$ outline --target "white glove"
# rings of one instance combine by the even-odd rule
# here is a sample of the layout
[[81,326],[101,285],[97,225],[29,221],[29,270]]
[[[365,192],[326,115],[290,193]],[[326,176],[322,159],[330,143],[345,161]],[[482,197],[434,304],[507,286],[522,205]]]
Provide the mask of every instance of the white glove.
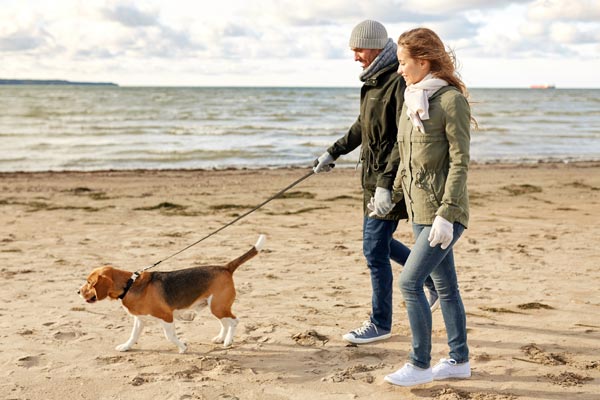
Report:
[[430,233],[428,237],[429,242],[431,247],[435,247],[436,245],[441,244],[441,249],[445,250],[449,246],[453,239],[453,224],[440,216],[436,216],[432,225]]
[[313,169],[314,173],[327,172],[331,170],[335,160],[331,155],[329,152],[324,152],[319,158],[315,160]]
[[371,198],[371,200],[367,206],[372,212],[368,215],[371,217],[378,216],[382,217],[386,215],[393,209],[394,205],[392,201],[391,191],[388,189],[380,187],[376,187],[375,196]]

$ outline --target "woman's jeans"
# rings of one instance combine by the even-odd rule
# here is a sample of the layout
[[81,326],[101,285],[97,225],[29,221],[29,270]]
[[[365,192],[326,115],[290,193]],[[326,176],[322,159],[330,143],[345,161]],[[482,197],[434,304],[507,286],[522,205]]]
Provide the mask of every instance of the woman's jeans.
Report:
[[453,256],[452,247],[462,234],[465,228],[459,223],[454,223],[454,235],[451,245],[443,251],[439,245],[432,248],[429,244],[428,237],[431,230],[431,225],[412,224],[415,237],[415,244],[400,275],[400,286],[405,302],[412,334],[412,350],[409,356],[409,361],[415,366],[422,368],[430,368],[431,354],[432,317],[429,305],[423,290],[423,284],[426,278],[430,275],[438,292],[441,309],[446,329],[450,351],[449,356],[458,363],[468,362],[469,352],[467,344],[466,320],[465,311],[459,291]]
[[[410,253],[410,249],[392,237],[398,225],[398,221],[383,220],[365,217],[363,224],[363,251],[370,271],[372,287],[372,311],[370,319],[377,327],[387,331],[391,331],[392,321],[392,310],[393,274],[390,259],[401,265],[404,265]],[[435,291],[431,278],[427,277],[425,285]]]

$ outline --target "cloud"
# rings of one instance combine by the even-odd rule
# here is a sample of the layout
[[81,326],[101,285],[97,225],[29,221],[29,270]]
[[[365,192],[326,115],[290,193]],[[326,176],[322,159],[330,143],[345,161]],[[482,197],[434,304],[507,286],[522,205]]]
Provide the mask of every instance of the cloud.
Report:
[[248,37],[258,39],[263,35],[254,29],[244,25],[241,23],[228,23],[223,30],[223,35],[229,37]]
[[463,16],[455,16],[439,21],[427,21],[421,25],[430,28],[436,32],[444,42],[453,41],[465,38],[472,38],[477,36],[479,29],[482,25],[482,22],[474,22]]
[[0,37],[0,51],[15,52],[29,51],[42,48],[52,43],[52,36],[44,30],[39,28],[31,28],[29,29],[20,29]]
[[576,45],[588,43],[596,43],[600,42],[600,29],[598,28],[587,31],[579,27],[572,23],[560,22],[556,22],[551,25],[549,31],[549,37],[555,42],[563,44],[576,44]]
[[[275,21],[290,26],[324,26],[329,25],[338,27],[355,24],[365,19],[375,19],[385,24],[406,21],[422,21],[427,14],[420,12],[420,8],[407,8],[401,0],[371,0],[367,2],[356,2],[350,3],[345,0],[330,0],[326,1],[320,0],[307,1],[287,0],[263,0],[259,6],[256,2],[248,3],[247,13],[254,16],[254,20]],[[446,16],[439,16],[440,20]]]
[[101,12],[105,18],[119,23],[128,27],[143,27],[159,25],[158,20],[158,11],[143,11],[133,6],[116,4],[118,5],[111,8],[105,8],[101,10]]
[[422,13],[428,15],[445,15],[467,11],[504,8],[512,4],[527,3],[531,2],[531,0],[513,0],[509,1],[503,0],[458,0],[454,1],[440,0],[408,0],[401,3],[406,10],[418,10]]
[[187,31],[175,29],[162,23],[160,19],[160,12],[155,9],[144,10],[133,5],[116,3],[111,6],[99,10],[101,17],[106,21],[120,24],[126,31],[117,42],[120,52],[103,52],[97,53],[105,56],[118,53],[138,57],[154,57],[165,58],[177,56],[186,51],[194,53],[205,48],[202,44],[196,43]]
[[597,23],[600,19],[600,2],[597,0],[577,0],[573,1],[555,0],[535,0],[530,6],[527,14],[530,19],[541,21],[588,21]]
[[208,8],[205,2],[146,0],[58,0],[47,2],[40,0],[12,1],[0,8],[0,53],[5,73],[12,71],[56,71],[56,76],[90,72],[109,80],[119,81],[117,74],[140,84],[142,75],[146,80],[152,73],[165,82],[175,84],[183,75],[189,81],[200,75],[223,76],[232,82],[255,81],[268,82],[270,76],[279,83],[289,75],[292,82],[314,79],[327,83],[349,76],[354,84],[358,72],[348,48],[348,37],[355,24],[367,18],[382,21],[393,39],[405,30],[420,26],[431,27],[455,51],[459,60],[471,57],[518,60],[569,57],[577,61],[597,57],[600,40],[600,0],[559,0],[374,0],[353,3],[346,0],[236,0],[218,1]]

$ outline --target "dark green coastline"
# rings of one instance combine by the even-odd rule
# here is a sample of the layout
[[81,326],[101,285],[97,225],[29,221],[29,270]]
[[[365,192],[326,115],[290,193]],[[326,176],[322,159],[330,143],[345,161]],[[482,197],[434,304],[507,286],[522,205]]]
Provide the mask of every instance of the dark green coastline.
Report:
[[117,84],[110,82],[76,82],[64,80],[40,80],[18,79],[0,79],[0,85],[72,85],[95,86],[118,86]]

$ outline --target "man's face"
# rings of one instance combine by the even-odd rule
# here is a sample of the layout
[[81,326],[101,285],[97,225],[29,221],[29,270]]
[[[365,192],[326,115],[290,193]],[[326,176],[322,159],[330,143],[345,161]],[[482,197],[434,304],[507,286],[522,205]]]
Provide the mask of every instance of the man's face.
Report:
[[382,49],[369,49],[353,48],[351,49],[354,53],[354,60],[360,62],[363,68],[363,69],[367,68],[380,53],[381,53]]

